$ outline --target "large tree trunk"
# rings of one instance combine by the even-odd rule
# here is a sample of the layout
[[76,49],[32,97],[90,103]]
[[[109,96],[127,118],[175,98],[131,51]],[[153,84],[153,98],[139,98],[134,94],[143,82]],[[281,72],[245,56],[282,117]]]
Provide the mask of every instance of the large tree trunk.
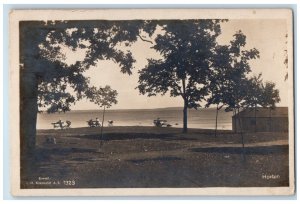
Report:
[[187,114],[188,105],[187,107],[187,102],[185,99],[184,101],[183,116],[183,133],[187,133],[188,129],[187,124],[187,116],[188,112]]
[[183,90],[182,91],[183,95],[182,96],[184,101],[183,116],[183,133],[187,133],[188,130],[187,125],[187,118],[188,100],[186,94],[186,83],[185,79],[182,79],[182,86]]
[[35,74],[31,72],[23,72],[20,79],[20,139],[21,157],[26,158],[29,156],[33,156],[35,151],[36,135],[36,127],[38,108],[37,102],[38,90],[38,85],[37,78]]
[[38,107],[37,102],[37,79],[35,74],[31,73],[22,73],[20,80],[20,167],[21,185],[24,186],[23,179],[30,174],[35,167],[35,158],[37,155],[35,154],[36,136],[36,127]]

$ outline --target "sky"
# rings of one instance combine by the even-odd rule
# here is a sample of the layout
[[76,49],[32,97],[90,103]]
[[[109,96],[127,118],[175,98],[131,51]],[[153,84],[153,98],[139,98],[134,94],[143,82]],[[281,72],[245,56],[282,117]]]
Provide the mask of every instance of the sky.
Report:
[[[253,20],[232,20],[222,23],[221,29],[222,33],[217,40],[221,44],[228,44],[236,32],[240,30],[247,36],[245,49],[257,48],[260,53],[260,58],[255,60],[250,61],[252,72],[250,75],[262,73],[262,77],[264,81],[271,81],[276,83],[276,88],[279,90],[281,101],[277,106],[288,106],[288,82],[284,81],[284,77],[287,72],[284,62],[286,45],[285,43],[286,39],[285,36],[287,32],[287,25],[285,20],[274,20],[257,19]],[[100,61],[93,67],[84,74],[90,78],[91,85],[98,86],[102,86],[109,85],[118,92],[118,103],[110,108],[112,109],[134,109],[172,107],[183,107],[183,102],[181,97],[170,97],[168,93],[163,96],[148,97],[144,95],[140,95],[136,88],[138,84],[138,70],[145,67],[149,58],[160,58],[160,55],[153,49],[151,49],[151,43],[138,40],[130,49],[136,61],[132,76],[121,73],[118,65],[111,61]],[[83,99],[71,107],[72,110],[79,110],[98,109],[99,107],[85,99]],[[79,59],[82,52],[69,57],[71,61],[73,58]]]

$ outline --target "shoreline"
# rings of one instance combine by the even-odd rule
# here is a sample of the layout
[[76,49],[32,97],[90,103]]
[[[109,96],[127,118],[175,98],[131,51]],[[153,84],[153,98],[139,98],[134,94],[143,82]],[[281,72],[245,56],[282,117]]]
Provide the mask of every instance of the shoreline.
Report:
[[[115,126],[107,127],[109,126],[104,126],[103,128],[103,132],[114,133],[150,133],[157,134],[178,133],[182,134],[182,127],[166,127],[144,126]],[[96,133],[100,131],[102,127],[74,127],[76,128],[58,129],[53,129],[55,128],[49,129],[37,129],[37,133],[69,133],[88,133],[86,134],[92,133]],[[208,133],[210,134],[215,132],[215,130],[214,129],[194,128],[188,128],[188,133],[185,134],[190,134],[201,133],[199,134]],[[233,133],[232,130],[226,130],[220,129],[216,132],[221,133]]]
[[[182,111],[174,109],[138,109],[136,110],[107,110],[104,122],[104,126],[108,126],[108,120],[114,121],[114,126],[147,126],[151,127],[154,126],[153,121],[158,118],[162,120],[166,120],[166,123],[172,125],[173,128],[180,128],[183,126],[182,115]],[[57,120],[67,121],[67,120],[71,122],[71,127],[75,128],[80,127],[88,127],[87,121],[91,119],[95,120],[95,118],[102,118],[102,114],[101,110],[97,111],[80,111],[68,112],[60,114],[39,114],[37,120],[37,128],[42,129],[52,129],[53,127],[52,123],[59,121]],[[198,111],[191,109],[188,118],[188,128],[209,128],[214,129],[215,123],[215,112],[210,109]],[[218,122],[219,129],[232,129],[232,114],[224,111],[220,111]]]

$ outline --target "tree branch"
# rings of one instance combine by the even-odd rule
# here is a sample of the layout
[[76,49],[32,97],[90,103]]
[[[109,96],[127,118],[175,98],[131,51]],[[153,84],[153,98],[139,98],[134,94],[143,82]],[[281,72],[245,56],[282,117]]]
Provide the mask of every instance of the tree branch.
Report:
[[221,106],[217,107],[218,110],[221,110],[224,105],[223,103]]
[[153,42],[149,40],[147,40],[141,37],[139,33],[138,36],[142,41],[148,42],[152,44],[153,44]]

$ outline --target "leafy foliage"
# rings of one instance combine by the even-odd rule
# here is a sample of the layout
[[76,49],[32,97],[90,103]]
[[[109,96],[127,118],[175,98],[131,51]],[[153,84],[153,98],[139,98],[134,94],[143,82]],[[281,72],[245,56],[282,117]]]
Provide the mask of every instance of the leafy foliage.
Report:
[[[126,42],[127,46],[136,41],[142,28],[151,36],[155,30],[156,24],[149,21],[46,21],[20,22],[20,60],[21,76],[25,83],[21,85],[22,98],[37,96],[38,106],[41,108],[47,108],[48,112],[66,111],[70,110],[70,105],[83,97],[86,97],[86,91],[89,90],[89,79],[84,76],[84,72],[92,66],[95,66],[98,60],[112,60],[120,66],[121,72],[131,74],[131,69],[134,68],[133,64],[135,60],[129,51],[120,50],[117,45],[121,42]],[[84,59],[71,64],[66,63],[63,51],[64,47],[71,49],[75,52],[82,49],[86,50]],[[36,84],[32,87],[26,87],[28,79],[25,78],[32,73],[36,78]],[[28,94],[28,90],[33,90],[33,93]]]
[[221,33],[220,23],[226,20],[211,20],[191,20],[169,21],[163,21],[159,23],[162,33],[157,36],[153,48],[160,53],[163,58],[159,60],[153,59],[148,59],[148,64],[146,67],[139,71],[139,83],[138,88],[141,94],[146,94],[150,97],[159,94],[163,95],[169,92],[171,97],[181,96],[184,102],[183,109],[183,132],[187,132],[187,108],[193,108],[197,109],[201,107],[200,102],[205,99],[209,92],[208,87],[211,74],[211,66],[214,54],[214,49],[217,45],[216,39]]
[[264,107],[274,108],[276,104],[280,102],[279,91],[278,89],[275,89],[275,84],[276,83],[267,81],[267,82],[264,83],[262,87],[262,97],[261,102],[262,100],[261,106]]
[[262,76],[261,72],[258,76],[255,75],[251,77],[246,81],[246,85],[247,93],[244,98],[244,102],[243,100],[242,105],[244,108],[252,107],[256,107],[261,104],[262,104],[263,94],[263,89],[262,84],[263,82],[261,76]]
[[117,99],[116,99],[118,94],[116,90],[113,90],[110,86],[106,85],[104,88],[100,87],[98,89],[95,87],[90,88],[87,92],[87,97],[90,98],[90,101],[95,103],[96,104],[100,107],[110,108],[113,104],[117,104]]
[[256,108],[257,106],[274,108],[276,104],[280,102],[279,91],[278,89],[275,89],[275,83],[267,81],[265,84],[261,78],[261,74],[257,75],[259,76],[254,76],[249,78],[247,82],[247,94],[244,99],[244,101],[242,104],[244,108],[253,107],[251,108],[255,107]]
[[[226,93],[230,80],[228,72],[231,67],[230,47],[227,45],[219,45],[217,46],[216,46],[212,62],[210,80],[210,82],[208,86],[210,94],[210,96],[206,99],[206,103],[205,107],[208,107],[213,104],[217,104],[218,105],[223,103],[226,101],[226,97],[228,97]],[[217,109],[221,109],[223,106],[222,104],[219,108]]]
[[221,33],[220,26],[221,20],[184,20],[180,21],[167,21],[160,24],[163,34],[159,34],[155,40],[156,44],[152,47],[161,54],[163,58],[162,60],[148,59],[148,64],[146,67],[139,71],[139,84],[138,88],[141,94],[146,94],[149,96],[154,96],[158,94],[164,95],[169,91],[171,97],[181,96],[186,103],[187,107],[196,109],[200,106],[199,102],[207,95],[207,86],[210,73],[210,66],[213,48],[216,44],[216,38]]
[[[215,69],[219,69],[220,64],[224,71],[218,72],[217,77],[216,84],[222,87],[221,91],[217,92],[216,96],[218,96],[217,102],[221,102],[227,105],[226,110],[231,110],[241,108],[245,99],[247,95],[247,74],[252,71],[249,62],[251,60],[259,58],[259,51],[255,48],[248,50],[244,50],[246,43],[246,36],[239,30],[233,37],[233,39],[228,47],[222,49],[226,51],[220,62],[215,63]],[[214,87],[216,85],[211,83],[210,87]],[[220,98],[220,93],[222,95]]]

